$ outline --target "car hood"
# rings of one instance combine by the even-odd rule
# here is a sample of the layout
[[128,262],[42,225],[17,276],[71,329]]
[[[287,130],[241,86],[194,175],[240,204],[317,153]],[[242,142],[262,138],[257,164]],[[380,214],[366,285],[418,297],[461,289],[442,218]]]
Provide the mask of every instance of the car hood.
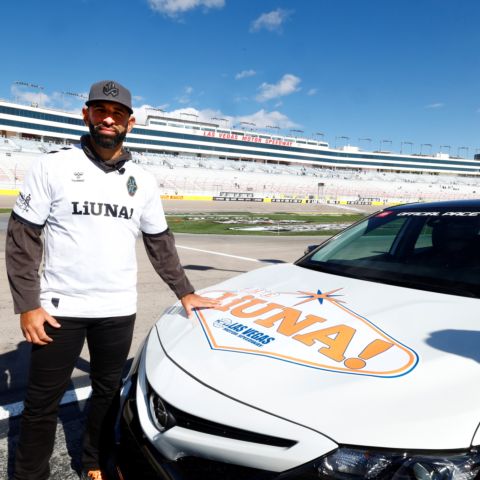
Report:
[[474,299],[392,286],[311,271],[291,264],[285,264],[258,269],[204,290],[201,294],[222,299],[219,309],[201,309],[189,320],[178,305],[167,311],[157,324],[160,341],[167,356],[190,375],[219,392],[254,407],[316,430],[341,444],[417,449],[448,449],[467,448],[471,443],[480,418],[480,335],[478,331],[479,301]]

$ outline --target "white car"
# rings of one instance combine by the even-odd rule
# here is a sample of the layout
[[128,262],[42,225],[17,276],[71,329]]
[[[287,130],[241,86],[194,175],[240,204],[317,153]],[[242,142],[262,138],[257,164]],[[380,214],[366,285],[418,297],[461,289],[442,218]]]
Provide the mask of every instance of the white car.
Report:
[[125,478],[209,480],[318,479],[363,479],[468,480],[480,477],[480,450],[480,201],[460,201],[399,206],[383,210],[351,226],[293,264],[281,264],[254,270],[207,289],[201,294],[222,300],[220,308],[196,310],[195,319],[188,319],[179,303],[170,308],[158,321],[135,360],[123,389],[118,467]]

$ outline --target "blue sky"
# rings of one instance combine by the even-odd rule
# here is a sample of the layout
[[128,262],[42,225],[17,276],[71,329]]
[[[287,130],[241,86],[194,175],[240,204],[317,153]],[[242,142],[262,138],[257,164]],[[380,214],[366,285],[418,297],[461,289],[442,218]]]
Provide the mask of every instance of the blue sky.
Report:
[[[262,127],[271,132],[321,138],[320,132],[332,146],[348,143],[366,148],[423,153],[443,151],[470,157],[480,148],[480,0],[43,0],[19,0],[2,3],[0,98],[37,102],[53,108],[80,110],[82,99],[61,92],[86,93],[91,83],[103,79],[115,79],[131,89],[138,119],[143,120],[146,107],[159,108],[182,118],[194,115],[209,122],[212,117],[222,118],[221,124]],[[20,85],[14,82],[23,82],[43,88]]]

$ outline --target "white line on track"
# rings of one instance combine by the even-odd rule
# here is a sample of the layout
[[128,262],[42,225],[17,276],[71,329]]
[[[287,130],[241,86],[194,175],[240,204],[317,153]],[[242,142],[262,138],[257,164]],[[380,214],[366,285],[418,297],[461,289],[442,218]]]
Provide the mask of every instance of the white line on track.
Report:
[[[91,386],[80,388],[73,390],[67,391],[61,400],[60,405],[63,405],[75,402],[86,400],[91,393]],[[0,406],[0,421],[3,420],[20,415],[23,409],[23,401]],[[263,263],[261,260],[248,257],[234,255],[213,251],[178,245],[176,246],[178,248],[216,255],[254,262]]]
[[[78,388],[74,390],[70,390],[65,393],[59,405],[63,405],[71,403],[86,400],[90,396],[91,390],[91,386],[85,386],[87,387]],[[9,404],[0,406],[0,421],[3,420],[20,415],[23,409],[23,402],[17,402]]]
[[177,248],[181,248],[194,251],[216,255],[228,257],[247,261],[264,263],[262,261],[262,260],[252,258],[228,254],[219,252],[200,249],[195,248],[186,246],[176,245]]

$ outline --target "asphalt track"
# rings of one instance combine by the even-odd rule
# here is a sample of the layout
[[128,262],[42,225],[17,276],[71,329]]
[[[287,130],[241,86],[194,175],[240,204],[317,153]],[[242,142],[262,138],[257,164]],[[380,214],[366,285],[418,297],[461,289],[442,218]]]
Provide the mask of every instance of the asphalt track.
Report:
[[[197,291],[231,277],[273,263],[293,261],[302,255],[307,244],[318,243],[321,237],[281,237],[201,235],[177,234],[176,241],[181,261]],[[18,433],[18,417],[25,390],[29,352],[29,344],[23,340],[18,324],[18,316],[14,315],[4,267],[0,271],[0,306],[2,325],[0,340],[0,479],[8,479],[11,474],[14,448]],[[89,391],[88,383],[89,360],[88,350],[84,349],[75,369],[69,389],[70,397],[60,410],[55,449],[51,462],[51,479],[69,480],[78,479],[76,472],[79,462],[82,422],[86,398]],[[140,343],[156,320],[166,308],[177,300],[153,270],[139,241],[137,245],[138,271],[138,314],[130,358],[134,355]],[[177,213],[219,211],[240,211],[271,212],[288,211],[317,213],[346,211],[351,212],[353,208],[317,205],[267,204],[201,202],[165,201],[164,206],[166,213]],[[5,230],[9,214],[0,214],[0,258],[4,265]],[[0,197],[0,207],[12,207],[15,197]],[[72,401],[80,397],[80,401]]]

